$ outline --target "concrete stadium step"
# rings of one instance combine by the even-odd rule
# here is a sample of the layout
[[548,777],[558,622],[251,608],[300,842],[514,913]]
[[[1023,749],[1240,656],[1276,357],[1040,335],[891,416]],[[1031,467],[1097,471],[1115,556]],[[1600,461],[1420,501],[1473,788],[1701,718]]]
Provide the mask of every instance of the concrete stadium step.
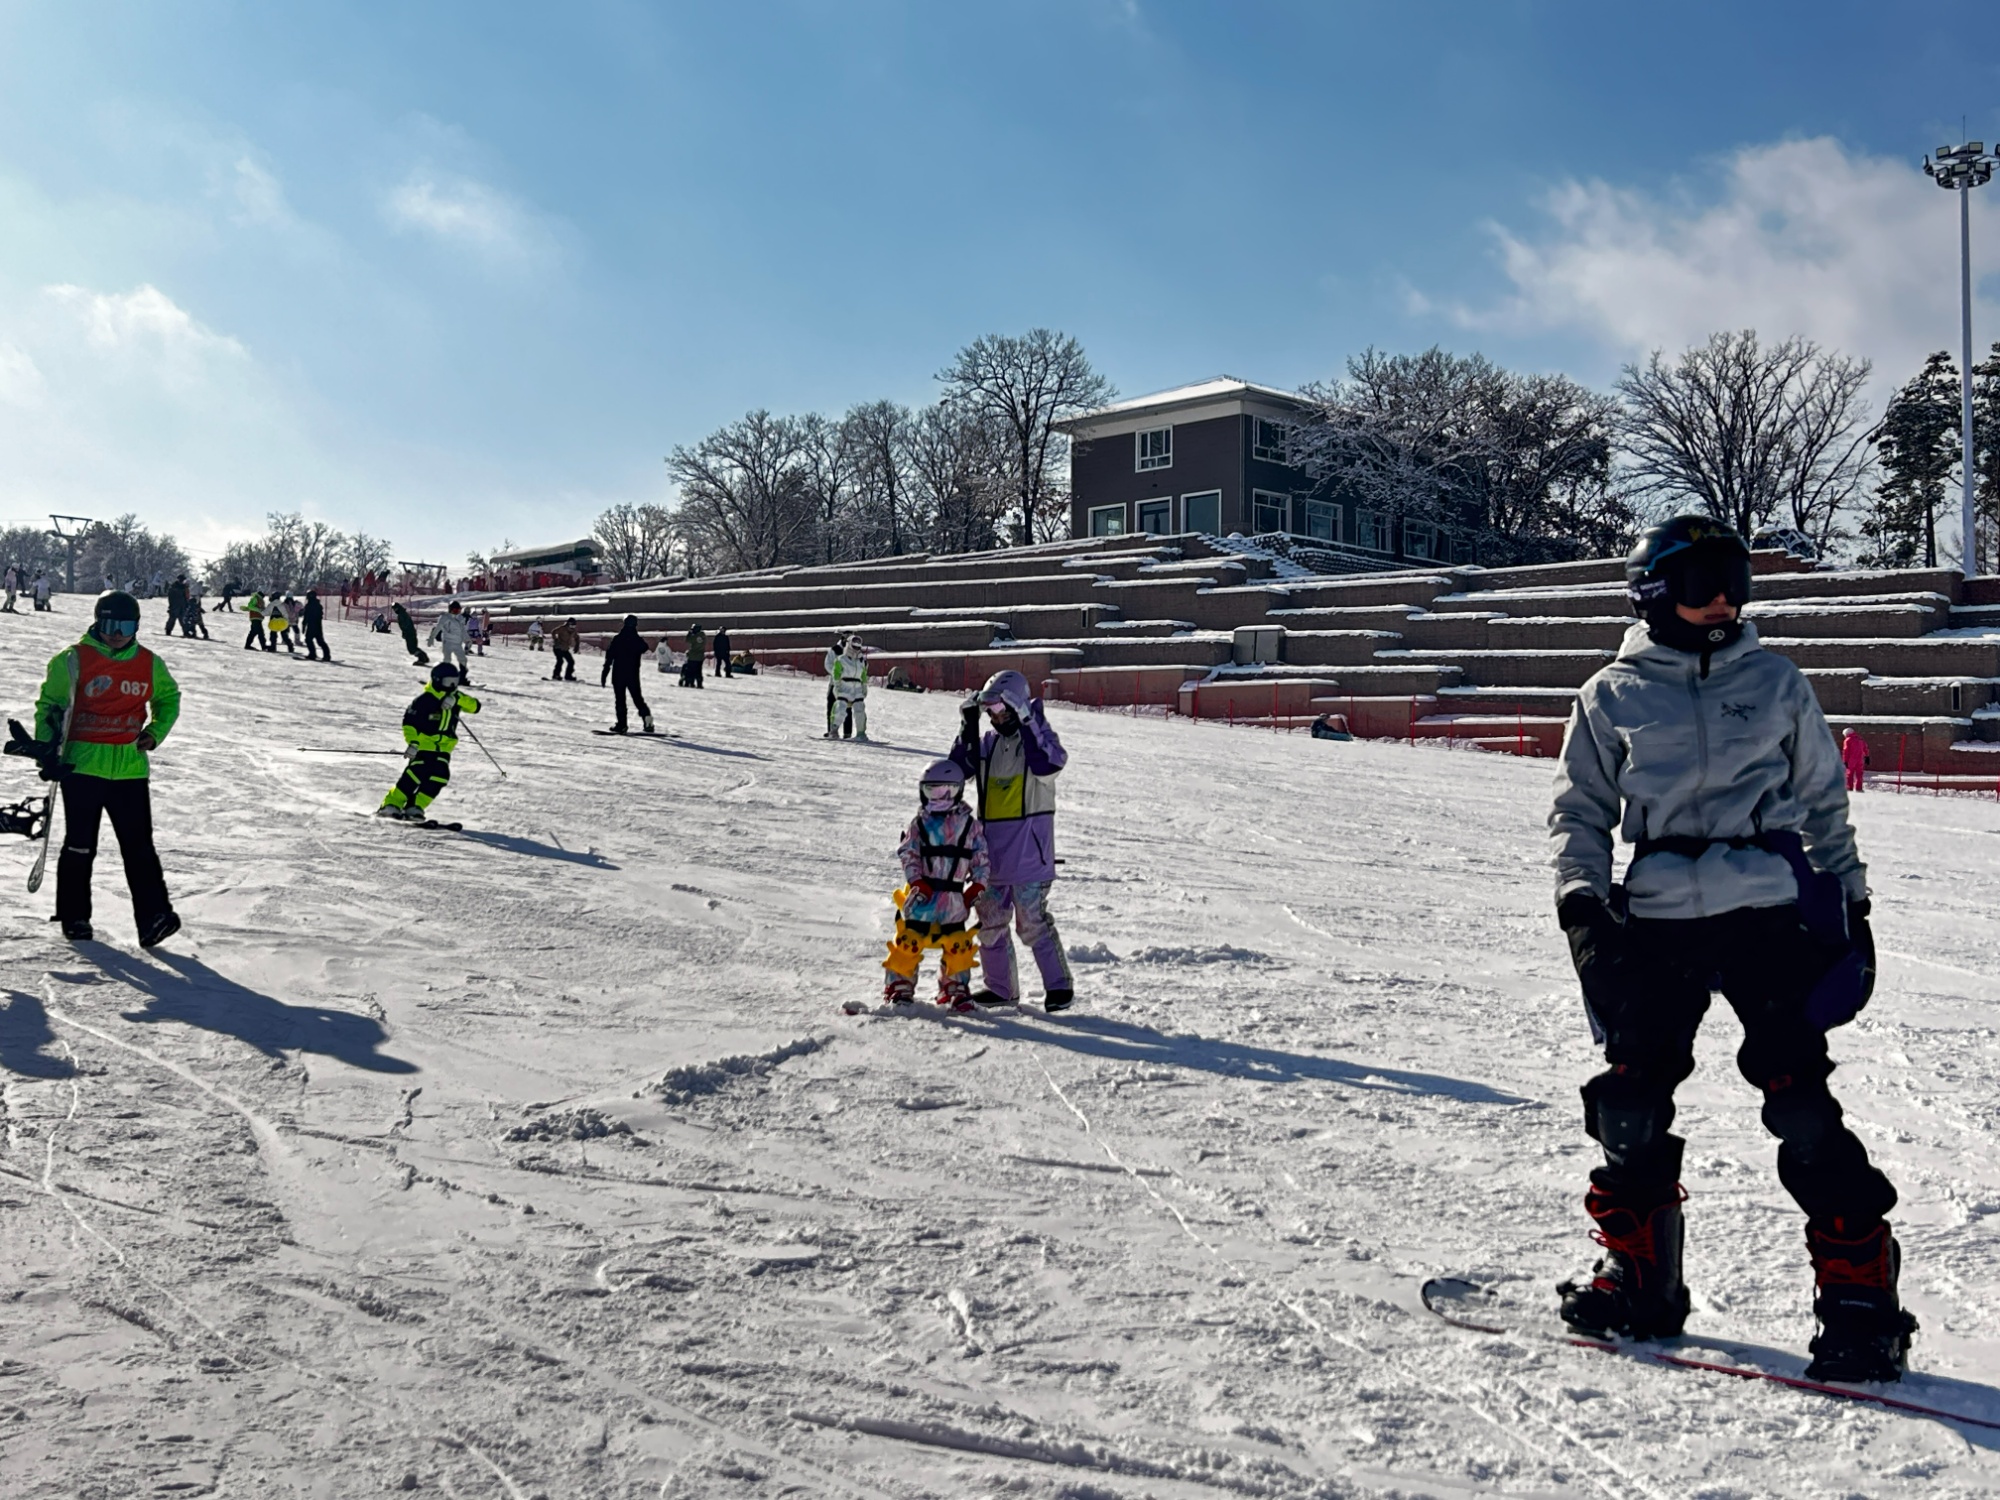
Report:
[[1210,677],[1183,683],[1177,694],[1176,711],[1190,718],[1233,719],[1260,716],[1297,715],[1311,713],[1314,699],[1331,693],[1336,685],[1327,679],[1290,676],[1247,675],[1240,677]]
[[1961,602],[1961,575],[1952,569],[1924,569],[1920,570],[1860,570],[1816,571],[1757,578],[1752,597],[1760,602],[1799,599],[1860,599],[1869,596],[1919,593],[1944,595],[1949,602]]
[[1363,629],[1395,632],[1410,647],[1466,649],[1485,649],[1488,645],[1489,616],[1473,612],[1432,613],[1410,605],[1381,605],[1273,611],[1265,623],[1283,625],[1288,631],[1347,630]]
[[1094,562],[1101,560],[1105,567],[1135,572],[1151,563],[1181,563],[1178,550],[1154,547],[1100,557],[1052,558],[1037,554],[1019,555],[1007,551],[971,558],[958,557],[801,567],[773,576],[771,583],[799,588],[904,583],[949,583],[975,579],[1001,579],[1040,576],[1064,572],[1095,573]]
[[1082,665],[1089,667],[1154,666],[1187,665],[1206,670],[1230,662],[1234,643],[1228,633],[1205,632],[1171,635],[1094,636],[1038,641],[1038,645],[1076,649],[1082,653]]
[[1184,683],[1207,676],[1207,668],[1179,665],[1096,667],[1082,666],[1080,650],[1075,663],[1051,671],[1042,687],[1044,697],[1095,707],[1161,706],[1173,707]]
[[1950,604],[1945,595],[1932,593],[1910,593],[1846,598],[1810,596],[1789,600],[1767,601],[1755,600],[1743,610],[1744,617],[1757,625],[1759,634],[1804,638],[1915,638],[1947,624]]
[[1468,685],[1503,687],[1578,687],[1612,659],[1612,651],[1587,649],[1453,651],[1399,650],[1379,652],[1378,659],[1383,665],[1447,664],[1461,667]]
[[1480,714],[1501,718],[1515,717],[1560,719],[1566,723],[1580,694],[1575,688],[1493,687],[1459,685],[1444,688],[1438,692],[1439,711],[1461,714]]
[[1444,713],[1419,717],[1414,724],[1411,737],[1418,739],[1442,739],[1471,742],[1487,749],[1505,747],[1516,753],[1554,757],[1559,755],[1567,720],[1518,716],[1511,719],[1486,715]]
[[1889,677],[1941,677],[1962,676],[1984,678],[2000,676],[2000,639],[1968,638],[1935,635],[1910,639],[1817,639],[1761,635],[1761,645],[1805,668],[1865,667],[1873,675]]
[[[1119,613],[1116,607],[1097,602],[1074,604],[1006,604],[978,612],[982,617],[995,619],[1016,640],[1037,640],[1076,636],[1118,622]],[[912,620],[921,620],[953,613],[946,610],[916,609],[911,612]]]
[[[794,629],[820,629],[829,635],[851,629],[865,630],[906,623],[920,613],[909,606],[877,606],[862,615],[851,609],[796,610],[736,615],[726,622],[734,633],[755,630]],[[495,636],[524,634],[532,620],[541,619],[547,628],[575,616],[581,629],[584,621],[613,621],[613,630],[628,611],[612,608],[600,600],[597,608],[532,611],[507,615],[495,614],[492,622]],[[644,612],[640,614],[642,632],[656,633],[663,628],[683,628],[694,621],[682,613]],[[718,618],[703,623],[709,628],[725,622]],[[932,612],[935,617],[964,619],[963,614],[945,616]]]
[[1168,578],[1143,577],[1129,581],[1099,581],[1093,598],[1116,607],[1129,618],[1171,616],[1192,621],[1197,628],[1219,630],[1264,621],[1272,608],[1282,606],[1288,598],[1286,589],[1267,584],[1230,584],[1206,575]]
[[1433,695],[1462,684],[1464,674],[1461,669],[1449,663],[1425,663],[1402,665],[1385,665],[1378,662],[1371,665],[1345,665],[1328,668],[1328,675],[1339,694],[1369,697],[1396,695]]
[[1492,619],[1482,627],[1489,648],[1499,650],[1560,649],[1591,649],[1616,651],[1636,621],[1630,614],[1549,618],[1545,619],[1501,617]]
[[1287,628],[1281,640],[1282,661],[1288,666],[1363,666],[1373,664],[1376,652],[1402,645],[1402,637],[1390,631],[1350,629],[1346,630],[1294,630]]
[[1107,638],[1161,637],[1191,633],[1197,628],[1191,621],[1164,619],[1129,619],[1115,618],[1116,610],[1107,610],[1107,617],[1098,621],[1092,628],[1093,634],[1100,633]]
[[1552,564],[1526,565],[1497,568],[1455,567],[1450,572],[1461,591],[1469,592],[1493,589],[1557,589],[1596,584],[1616,583],[1622,590],[1625,579],[1623,558],[1611,558]]
[[993,579],[970,577],[962,581],[867,584],[803,587],[778,578],[739,588],[712,581],[702,587],[650,593],[638,591],[618,596],[616,606],[628,612],[666,613],[708,621],[734,615],[804,609],[848,608],[858,613],[883,605],[907,605],[915,608],[981,610],[1012,605],[1111,602],[1096,592],[1101,586],[1093,574],[1078,572],[1041,574]]
[[1963,604],[1951,608],[1948,628],[1961,629],[1994,628],[2000,629],[2000,604]]
[[1963,677],[1933,678],[1865,677],[1861,680],[1853,712],[1869,716],[1932,716],[1957,717],[1973,715],[2000,701],[2000,679]]
[[1826,668],[1801,668],[1802,674],[1813,691],[1822,712],[1830,715],[1835,713],[1862,714],[1862,685],[1871,675],[1866,667],[1830,667]]
[[1436,598],[1429,607],[1437,613],[1472,611],[1490,614],[1502,613],[1511,618],[1539,620],[1573,617],[1605,618],[1616,615],[1631,616],[1623,583],[1616,586],[1582,585],[1569,589],[1499,590],[1447,593]]
[[1453,589],[1453,580],[1440,572],[1378,576],[1358,575],[1309,580],[1287,579],[1282,585],[1287,595],[1286,609],[1316,609],[1332,607],[1401,604],[1428,607],[1434,598]]

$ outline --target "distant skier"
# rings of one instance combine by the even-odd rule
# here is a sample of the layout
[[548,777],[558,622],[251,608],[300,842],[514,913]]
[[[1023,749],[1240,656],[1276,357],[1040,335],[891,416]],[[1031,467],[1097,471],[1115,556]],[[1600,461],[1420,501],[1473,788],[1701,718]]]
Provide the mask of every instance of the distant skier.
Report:
[[287,654],[296,655],[295,634],[291,627],[295,611],[294,602],[288,598],[283,600],[272,598],[268,604],[266,621],[267,635],[267,650],[275,651],[278,645],[282,644]]
[[554,657],[551,680],[575,681],[575,652],[580,648],[581,638],[574,617],[569,617],[551,633],[550,642]]
[[1870,762],[1869,751],[1865,740],[1851,725],[1843,733],[1841,744],[1841,757],[1844,765],[1846,789],[1851,792],[1865,791],[1865,774]]
[[205,625],[202,588],[197,580],[188,585],[187,597],[183,606],[182,627],[183,636],[189,638],[198,630],[202,639],[206,640],[211,638]]
[[[983,989],[972,998],[984,1005],[1012,1004],[1019,998],[1010,921],[1034,956],[1044,987],[1046,1012],[1064,1011],[1073,1003],[1073,978],[1048,902],[1055,875],[1054,839],[1055,779],[1067,763],[1066,753],[1023,675],[1012,670],[997,673],[963,705],[960,735],[951,750],[951,759],[978,782],[979,812],[991,854],[992,876],[978,909]],[[981,733],[982,708],[992,726]]]
[[[1828,1029],[1850,1020],[1869,997],[1874,967],[1866,870],[1857,852],[1834,740],[1807,680],[1789,660],[1765,651],[1739,611],[1751,596],[1750,550],[1725,522],[1685,515],[1647,530],[1627,561],[1628,594],[1641,621],[1629,631],[1616,659],[1585,683],[1565,736],[1551,820],[1559,919],[1569,942],[1593,1031],[1610,1066],[1582,1088],[1586,1131],[1605,1151],[1584,1202],[1605,1252],[1588,1282],[1563,1284],[1561,1316],[1580,1331],[1648,1339],[1677,1336],[1691,1305],[1682,1274],[1682,1138],[1671,1133],[1675,1088],[1694,1070],[1694,1038],[1718,986],[1745,1028],[1738,1068],[1763,1093],[1763,1123],[1779,1139],[1778,1178],[1807,1214],[1806,1239],[1817,1282],[1810,1379],[1850,1382],[1899,1379],[1916,1322],[1898,1303],[1900,1250],[1885,1220],[1898,1195],[1846,1124],[1829,1087]],[[1636,845],[1622,888],[1612,883],[1614,829]]]
[[108,591],[95,602],[93,623],[79,643],[58,652],[50,661],[37,704],[34,737],[47,744],[58,740],[65,838],[57,862],[56,915],[65,939],[87,941],[93,937],[91,881],[101,817],[108,813],[119,845],[141,946],[152,948],[179,930],[154,842],[149,782],[149,754],[164,741],[179,715],[180,690],[162,659],[135,642],[140,618],[138,601],[126,591]]
[[6,569],[4,575],[5,600],[0,605],[0,612],[18,612],[16,608],[16,599],[21,581],[19,566],[10,564]]
[[185,606],[187,594],[187,581],[184,575],[177,575],[167,587],[167,617],[162,630],[163,637],[172,634],[175,628],[185,626]]
[[678,663],[668,636],[663,633],[654,652],[655,667],[658,673],[664,674],[674,671]]
[[712,641],[712,653],[715,675],[719,678],[730,677],[734,675],[731,665],[731,651],[729,631],[726,625],[717,629]]
[[244,650],[260,648],[268,651],[274,649],[266,635],[264,628],[265,601],[262,592],[253,589],[245,601],[244,612],[248,621],[248,629],[244,643]]
[[655,733],[654,722],[644,698],[641,683],[642,664],[651,648],[638,631],[637,615],[627,615],[619,632],[606,644],[604,661],[600,675],[600,687],[608,679],[614,691],[616,718],[611,733],[622,734],[628,733],[627,696],[640,714],[644,733]]
[[474,610],[467,612],[467,637],[469,646],[483,657],[485,653],[484,647],[487,641],[488,623],[489,616],[483,611]]
[[[825,699],[826,717],[826,727],[823,737],[830,740],[837,737],[836,724],[836,696],[835,687],[837,679],[836,666],[846,647],[846,634],[837,634],[824,659],[824,672],[827,682]],[[848,730],[851,735],[851,723]]]
[[37,575],[34,584],[35,611],[52,611],[50,597],[52,586],[45,569]]
[[703,666],[705,658],[706,634],[702,626],[697,623],[691,625],[685,637],[686,650],[679,684],[684,687],[703,688]]
[[826,738],[835,738],[837,729],[843,734],[851,733],[858,742],[868,743],[866,700],[868,681],[867,661],[861,636],[857,633],[846,636],[838,653],[829,652],[825,662],[831,686],[832,703]]
[[546,632],[543,622],[539,617],[530,621],[526,632],[527,648],[532,651],[542,651],[546,644]]
[[419,821],[450,780],[450,757],[458,742],[456,733],[461,715],[480,712],[479,702],[458,688],[463,675],[455,663],[441,660],[432,670],[430,684],[410,705],[403,718],[402,731],[406,746],[406,767],[377,810],[378,817]]
[[332,662],[331,652],[323,632],[324,607],[316,589],[308,588],[301,615],[301,625],[304,642],[309,660],[322,659]]
[[223,585],[221,592],[221,602],[219,606],[219,612],[236,612],[233,603],[233,598],[242,591],[242,586],[239,580],[232,578]]
[[405,605],[400,600],[392,602],[392,609],[399,631],[415,665],[425,666],[430,664],[430,658],[418,643],[415,625]]
[[469,625],[460,602],[453,599],[445,613],[437,618],[427,639],[439,646],[440,661],[455,661],[459,664],[461,677],[469,677],[469,657],[467,649]]
[[898,909],[895,933],[887,947],[884,1003],[911,1005],[924,952],[940,949],[941,965],[937,1003],[959,1012],[975,1010],[967,977],[976,964],[976,942],[966,925],[990,878],[988,847],[981,823],[964,802],[965,772],[955,762],[945,758],[930,765],[920,778],[918,815],[909,824],[897,849],[906,884],[893,897]]

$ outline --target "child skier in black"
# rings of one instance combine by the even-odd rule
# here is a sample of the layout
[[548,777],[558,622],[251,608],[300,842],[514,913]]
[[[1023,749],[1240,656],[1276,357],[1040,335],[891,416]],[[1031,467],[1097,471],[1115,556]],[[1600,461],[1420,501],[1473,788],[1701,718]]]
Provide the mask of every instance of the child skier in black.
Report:
[[964,772],[949,760],[939,760],[928,767],[920,782],[920,810],[904,834],[897,852],[907,883],[893,898],[898,908],[897,926],[885,961],[884,1002],[900,1006],[914,1004],[916,981],[925,951],[940,949],[942,963],[937,1003],[963,1013],[974,1009],[967,978],[977,961],[976,939],[966,924],[990,874],[986,844],[981,822],[964,803]]
[[430,685],[413,701],[403,717],[402,732],[407,745],[405,770],[376,812],[379,817],[419,821],[450,779],[450,755],[457,745],[456,731],[461,714],[477,714],[481,705],[458,687],[462,674],[456,662],[444,661],[433,668]]

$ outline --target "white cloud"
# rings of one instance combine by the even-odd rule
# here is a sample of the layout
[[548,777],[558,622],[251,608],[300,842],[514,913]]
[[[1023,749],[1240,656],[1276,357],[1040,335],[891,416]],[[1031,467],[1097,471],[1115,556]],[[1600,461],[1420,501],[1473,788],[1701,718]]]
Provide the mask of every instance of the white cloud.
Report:
[[547,227],[522,203],[475,179],[420,170],[413,173],[387,195],[383,205],[384,216],[395,230],[413,232],[471,251],[489,262],[522,265],[546,260],[554,251],[553,239]]
[[44,287],[43,296],[73,314],[89,345],[103,351],[121,351],[142,348],[162,355],[175,356],[187,353],[241,356],[246,353],[239,342],[204,328],[170,298],[148,283],[128,293],[98,293],[70,283]]
[[277,177],[248,155],[239,155],[232,163],[228,178],[228,193],[234,199],[239,221],[275,228],[288,229],[296,228],[298,222],[285,197],[283,188]]
[[46,383],[38,365],[27,351],[12,343],[0,343],[0,403],[32,410],[39,405]]
[[[1720,329],[1752,327],[1771,338],[1801,333],[1834,348],[1874,359],[1879,383],[1906,379],[1930,350],[1959,346],[1957,205],[1920,174],[1914,162],[1851,153],[1834,139],[1818,138],[1747,147],[1724,159],[1706,195],[1686,188],[1652,195],[1598,181],[1564,183],[1543,198],[1544,229],[1533,235],[1492,227],[1513,294],[1494,307],[1470,308],[1412,296],[1413,311],[1441,313],[1465,327],[1510,332],[1574,331],[1588,335],[1622,358],[1685,347]],[[1974,194],[1974,271],[2000,262],[2000,210],[1988,191]],[[1975,303],[1976,352],[1997,333],[1991,304]]]

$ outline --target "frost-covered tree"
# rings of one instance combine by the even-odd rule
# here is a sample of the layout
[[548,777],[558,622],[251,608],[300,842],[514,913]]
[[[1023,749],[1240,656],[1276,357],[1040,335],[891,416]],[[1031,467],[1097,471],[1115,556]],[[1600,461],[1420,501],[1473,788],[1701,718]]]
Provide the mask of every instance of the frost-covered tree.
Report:
[[1956,364],[1948,353],[1940,351],[1929,356],[1921,370],[1891,397],[1875,437],[1881,478],[1860,528],[1864,546],[1858,560],[1865,566],[1894,567],[1937,565],[1937,519],[1949,502],[1960,460],[1961,384]]
[[206,575],[211,588],[232,582],[247,588],[294,589],[335,584],[348,575],[351,540],[327,522],[309,521],[300,513],[272,512],[267,517],[267,532],[256,540],[234,543],[206,567]]
[[1827,351],[1811,340],[1794,336],[1766,346],[1754,330],[1719,332],[1670,361],[1656,350],[1644,365],[1627,366],[1617,386],[1624,402],[1619,431],[1625,468],[1637,490],[1668,510],[1693,505],[1749,534],[1773,520],[1795,527],[1824,549],[1841,535],[1840,520],[1863,490],[1871,464],[1863,389],[1871,368],[1868,361]]
[[[66,582],[67,546],[51,529],[32,526],[16,526],[0,529],[0,573],[10,566],[17,566],[25,580],[32,580],[45,571],[58,588]],[[87,575],[80,575],[79,581],[86,586],[93,580]]]
[[900,556],[911,547],[911,482],[908,471],[908,444],[913,417],[908,408],[887,399],[858,405],[849,410],[841,422],[855,457],[854,488],[855,520],[859,535],[859,556]]
[[1002,523],[1017,496],[1008,482],[1011,433],[989,414],[949,401],[919,411],[908,423],[903,444],[917,524],[927,548],[941,553],[986,550],[1002,545]]
[[675,520],[668,508],[655,504],[621,503],[608,508],[594,521],[591,536],[597,543],[606,566],[615,582],[662,576],[674,570]]
[[1116,396],[1114,387],[1093,369],[1076,338],[1042,327],[1020,336],[986,335],[966,346],[938,376],[951,403],[991,418],[1008,436],[1008,478],[1016,543],[1027,543],[1043,538],[1051,528],[1067,529],[1069,440],[1052,425],[1057,421],[1106,404]]
[[812,560],[816,509],[807,481],[804,428],[799,420],[757,410],[689,446],[677,446],[666,462],[681,494],[674,524],[694,558],[707,570],[755,570]]
[[171,535],[155,533],[140,523],[136,515],[128,513],[111,521],[95,523],[85,529],[77,545],[77,575],[79,588],[94,589],[105,576],[121,587],[133,582],[147,584],[156,572],[168,581],[193,569],[187,553]]

